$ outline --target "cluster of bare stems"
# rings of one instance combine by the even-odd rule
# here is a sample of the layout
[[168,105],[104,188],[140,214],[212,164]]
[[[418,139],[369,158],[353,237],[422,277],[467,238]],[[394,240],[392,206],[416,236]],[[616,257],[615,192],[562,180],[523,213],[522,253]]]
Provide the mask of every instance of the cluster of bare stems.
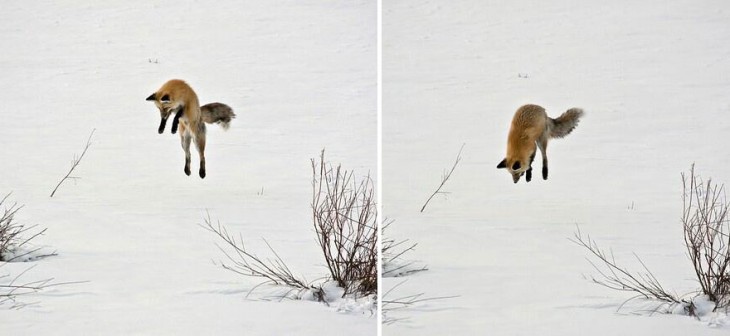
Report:
[[667,291],[636,253],[634,256],[641,265],[643,270],[636,272],[632,272],[617,263],[612,251],[607,252],[599,247],[595,240],[591,239],[590,235],[583,236],[583,235],[578,227],[571,241],[587,249],[599,261],[598,265],[589,259],[588,261],[598,273],[600,277],[591,276],[591,281],[599,285],[615,290],[629,292],[636,294],[629,301],[636,298],[641,298],[657,300],[663,303],[655,309],[655,311],[664,306],[668,306],[672,307],[683,302],[678,296]]
[[290,269],[268,242],[264,238],[264,241],[273,255],[275,259],[262,259],[255,254],[247,250],[242,235],[236,236],[230,234],[225,227],[218,222],[214,224],[208,213],[204,219],[205,223],[202,227],[218,236],[224,243],[227,248],[218,246],[228,260],[228,262],[222,262],[222,268],[244,276],[256,277],[266,279],[262,284],[270,284],[287,286],[297,290],[314,289],[304,281],[296,277]]
[[319,161],[311,160],[313,174],[312,185],[312,213],[315,232],[331,277],[344,291],[343,295],[354,294],[369,295],[377,292],[378,261],[378,236],[376,203],[372,179],[368,176],[358,181],[354,176],[354,172],[342,169],[341,164],[335,167],[325,162],[323,149]]
[[37,252],[42,248],[24,249],[29,242],[35,238],[45,233],[46,229],[36,232],[25,238],[23,236],[34,230],[37,226],[35,225],[27,226],[14,220],[14,216],[24,207],[15,203],[7,205],[6,202],[10,194],[8,194],[0,200],[0,207],[4,207],[0,220],[0,262],[10,262],[23,260],[32,255],[36,259],[56,254],[54,253],[39,255]]
[[412,261],[402,261],[402,257],[407,253],[414,250],[418,244],[416,243],[412,243],[407,239],[398,241],[385,235],[386,230],[393,221],[391,220],[386,220],[382,229],[382,253],[381,258],[383,266],[382,269],[383,277],[396,277],[409,275],[413,273],[424,271],[428,269],[426,265],[416,265],[416,262]]
[[[22,237],[37,226],[26,226],[15,221],[14,216],[24,207],[15,203],[7,204],[7,200],[10,194],[8,194],[0,200],[0,205],[3,209],[2,215],[0,215],[0,268],[8,262],[23,261],[42,258],[48,256],[55,255],[55,252],[43,254],[37,252],[42,248],[25,248],[30,241],[44,233],[45,229],[32,234],[25,238]],[[35,293],[49,287],[58,285],[60,284],[51,283],[53,279],[47,279],[36,281],[24,282],[19,279],[34,267],[30,267],[16,276],[12,277],[8,274],[0,274],[0,305],[12,304],[12,308],[21,308],[28,305],[17,298]]]
[[[318,242],[323,254],[332,280],[345,290],[343,296],[351,294],[368,295],[377,293],[378,251],[375,194],[373,188],[373,183],[369,176],[359,182],[355,180],[353,172],[344,170],[339,166],[334,168],[324,162],[324,150],[318,163],[312,159],[313,179],[313,197],[312,204],[313,222]],[[243,237],[230,234],[219,222],[214,224],[208,214],[202,227],[218,236],[224,243],[225,248],[218,246],[229,261],[221,263],[224,268],[241,275],[266,279],[263,283],[286,286],[299,291],[311,290],[313,295],[319,301],[328,302],[323,289],[310,284],[295,275],[268,242],[264,240],[270,251],[274,255],[273,259],[263,259],[246,249]]]
[[[403,256],[407,253],[414,250],[418,244],[410,242],[409,240],[397,240],[385,236],[388,226],[394,222],[391,220],[385,220],[382,231],[382,273],[383,278],[390,277],[403,277],[411,274],[428,270],[427,265],[420,265],[416,262],[403,260]],[[408,318],[394,318],[392,312],[412,308],[424,302],[437,300],[454,298],[458,296],[427,297],[424,293],[409,294],[397,297],[394,297],[393,292],[407,281],[403,280],[392,287],[382,295],[381,306],[382,320],[384,324],[390,325]]]
[[701,292],[716,304],[715,310],[726,309],[730,306],[730,219],[727,214],[730,204],[727,200],[724,190],[724,185],[713,184],[710,178],[705,182],[696,176],[692,165],[689,177],[682,173],[683,189],[683,214],[682,219],[685,243],[688,255],[691,261],[698,281],[701,287]]
[[[697,280],[700,285],[699,294],[706,295],[709,300],[715,303],[714,311],[722,310],[727,311],[730,306],[730,219],[728,215],[730,204],[726,198],[723,185],[714,184],[711,180],[703,181],[696,175],[692,164],[689,176],[682,174],[683,188],[683,211],[682,220],[685,246]],[[600,261],[599,266],[589,260],[601,276],[592,278],[593,282],[611,289],[632,292],[638,295],[633,298],[640,297],[657,300],[672,307],[681,303],[689,315],[694,315],[695,307],[693,303],[665,290],[639,257],[634,254],[644,270],[632,273],[617,264],[612,253],[606,253],[589,236],[583,237],[578,229],[572,241],[585,248]]]
[[[14,217],[23,206],[16,203],[5,205],[10,193],[0,200],[0,207],[3,207],[3,212],[0,218],[0,267],[8,262],[33,260],[45,257],[56,255],[55,252],[40,254],[41,247],[33,248],[26,248],[29,242],[35,238],[45,234],[46,228],[26,236],[37,227],[36,225],[26,226],[15,221]],[[0,275],[0,305],[12,303],[14,308],[20,308],[26,305],[18,301],[18,297],[38,292],[49,287],[72,283],[52,283],[53,278],[30,282],[21,282],[19,278],[33,267],[30,267],[20,274],[11,278],[9,274]],[[71,175],[74,170],[80,163],[90,146],[92,137],[95,130],[92,131],[80,156],[74,157],[71,167],[64,177],[60,180],[49,196],[53,197],[63,182],[69,179],[78,179]]]
[[404,320],[404,318],[398,318],[392,317],[391,313],[396,311],[405,309],[425,300],[430,300],[423,298],[425,294],[421,293],[395,298],[392,298],[392,294],[394,290],[402,285],[406,281],[404,280],[394,286],[384,293],[381,301],[382,307],[383,324],[389,325]]
[[407,318],[394,318],[391,313],[400,310],[407,309],[424,302],[456,298],[459,296],[426,297],[424,293],[411,294],[399,297],[393,297],[393,292],[407,281],[403,280],[384,293],[381,301],[382,305],[382,310],[383,324],[392,324],[403,320]]
[[[47,279],[29,282],[21,282],[20,278],[34,267],[30,267],[18,275],[12,278],[7,274],[0,275],[0,306],[11,304],[11,308],[17,309],[22,308],[29,304],[18,299],[21,297],[32,294],[53,286],[60,285],[51,283],[53,279]],[[4,264],[0,264],[1,267]]]

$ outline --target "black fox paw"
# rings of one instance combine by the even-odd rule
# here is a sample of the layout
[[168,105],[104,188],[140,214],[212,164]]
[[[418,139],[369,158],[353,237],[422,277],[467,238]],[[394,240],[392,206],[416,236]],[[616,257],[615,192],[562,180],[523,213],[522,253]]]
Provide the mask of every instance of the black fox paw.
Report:
[[163,133],[166,125],[166,119],[162,118],[158,128],[158,133],[161,134]]
[[543,167],[542,170],[542,175],[544,180],[547,180],[548,176],[548,169],[547,167]]
[[188,176],[192,175],[191,174],[190,168],[186,166],[184,169],[185,174]]
[[199,171],[199,175],[202,180],[203,177],[204,179],[206,175],[206,171],[204,169],[200,169]]

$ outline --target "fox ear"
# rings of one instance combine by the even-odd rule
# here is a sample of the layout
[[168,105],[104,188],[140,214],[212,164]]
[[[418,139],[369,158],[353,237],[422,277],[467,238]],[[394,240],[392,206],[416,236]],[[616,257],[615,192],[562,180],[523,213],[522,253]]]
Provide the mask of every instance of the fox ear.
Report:
[[166,94],[165,95],[164,94],[160,100],[162,102],[169,102],[170,100],[169,96],[170,95]]
[[151,94],[148,98],[147,96],[146,101],[155,101],[156,99],[156,93]]
[[512,170],[519,170],[521,167],[521,165],[519,161],[516,161],[512,166]]
[[497,166],[498,169],[505,168],[506,168],[506,158],[502,160]]

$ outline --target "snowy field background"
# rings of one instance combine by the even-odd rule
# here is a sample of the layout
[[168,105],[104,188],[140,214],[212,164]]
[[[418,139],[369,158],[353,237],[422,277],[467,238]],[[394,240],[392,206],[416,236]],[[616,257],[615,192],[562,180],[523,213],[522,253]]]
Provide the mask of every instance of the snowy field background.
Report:
[[[247,300],[243,297],[260,281],[238,277],[212,263],[223,258],[212,235],[198,226],[208,210],[212,218],[247,238],[247,247],[265,257],[267,250],[261,238],[266,238],[294,271],[312,281],[327,274],[311,226],[311,159],[326,147],[328,160],[365,175],[376,170],[376,31],[376,1],[232,1],[212,2],[163,0],[110,2],[64,1],[6,2],[0,12],[0,90],[2,97],[0,132],[3,136],[0,193],[14,192],[9,199],[25,205],[15,219],[25,224],[48,228],[47,234],[34,241],[59,255],[31,263],[11,263],[0,268],[0,274],[16,275],[31,266],[36,266],[21,279],[31,281],[53,277],[56,282],[89,281],[85,283],[58,287],[21,300],[34,304],[16,311],[0,307],[2,334],[208,335],[375,335],[376,312],[337,303],[330,307],[312,302],[274,302],[263,300],[269,293],[264,287]],[[159,112],[146,98],[170,78],[183,78],[195,89],[202,104],[217,101],[231,105],[237,114],[228,133],[209,125],[206,156],[208,176],[203,180],[197,177],[198,157],[193,149],[192,177],[183,174],[184,157],[177,134],[157,134]],[[80,153],[92,129],[96,129],[91,147],[74,174],[82,179],[65,182],[53,198],[47,197],[69,168],[74,155]],[[347,306],[357,311],[337,312]]]
[[[389,299],[424,292],[424,297],[459,296],[455,298],[423,302],[408,310],[389,312],[389,317],[403,320],[384,327],[385,335],[725,335],[730,329],[730,319],[723,315],[707,316],[701,322],[686,316],[633,314],[649,307],[636,301],[617,313],[617,307],[632,295],[602,288],[581,277],[596,274],[584,258],[587,252],[568,241],[578,225],[604,248],[612,248],[619,263],[636,270],[635,251],[667,288],[681,294],[698,288],[683,245],[681,226],[681,172],[688,171],[693,161],[700,176],[730,184],[730,159],[726,144],[730,126],[730,7],[726,2],[673,0],[636,2],[512,1],[384,1],[383,6],[383,215],[394,220],[387,235],[395,239],[409,239],[420,244],[408,258],[426,263],[431,270],[403,278],[385,278],[384,292],[406,278]],[[516,108],[527,103],[541,104],[553,118],[571,107],[583,107],[587,114],[572,135],[549,143],[550,178],[544,182],[538,174],[531,183],[514,185],[508,173],[494,168],[504,156],[509,123]],[[451,193],[435,197],[422,214],[418,210],[438,185],[443,171],[451,167],[461,144],[465,143],[463,158],[443,190]]]

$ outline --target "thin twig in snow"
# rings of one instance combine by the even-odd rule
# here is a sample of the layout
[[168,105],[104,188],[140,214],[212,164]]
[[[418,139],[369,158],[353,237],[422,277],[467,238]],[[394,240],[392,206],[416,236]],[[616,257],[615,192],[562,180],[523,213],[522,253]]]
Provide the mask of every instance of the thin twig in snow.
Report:
[[584,248],[602,263],[597,264],[587,258],[588,261],[600,275],[599,279],[591,276],[590,280],[596,284],[615,290],[635,293],[647,299],[655,299],[671,305],[684,303],[680,298],[666,290],[655,276],[641,259],[634,252],[634,256],[641,265],[644,271],[634,272],[629,272],[626,268],[619,265],[616,261],[612,251],[606,251],[598,246],[597,242],[588,235],[584,236],[578,226],[573,238],[568,240]]
[[436,190],[431,195],[424,204],[419,212],[423,212],[430,201],[436,194],[441,193],[440,191],[446,182],[450,177],[456,167],[461,160],[461,155],[463,148],[466,145],[464,144],[463,143],[458,153],[455,161],[452,167],[448,173],[443,174],[442,180],[440,184]]
[[424,297],[425,293],[413,294],[391,299],[389,298],[394,290],[403,284],[408,280],[403,280],[392,287],[383,294],[381,301],[382,306],[381,311],[383,322],[383,324],[389,325],[406,319],[404,318],[394,318],[387,315],[390,313],[395,311],[409,308],[423,302],[457,298],[461,296],[457,296]]
[[87,151],[91,144],[91,139],[95,131],[95,129],[93,129],[88,139],[83,151],[79,157],[74,159],[72,163],[71,169],[68,172],[59,182],[50,195],[50,197],[53,197],[57,190],[64,181],[69,178],[77,178],[75,177],[70,177],[70,175],[76,167],[77,167]]

